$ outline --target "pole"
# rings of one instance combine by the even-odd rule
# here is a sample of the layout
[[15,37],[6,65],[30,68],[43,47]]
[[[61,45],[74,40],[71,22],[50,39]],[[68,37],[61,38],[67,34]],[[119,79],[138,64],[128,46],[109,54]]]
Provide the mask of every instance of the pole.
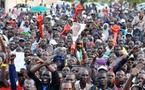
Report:
[[43,5],[43,0],[41,0],[41,4]]

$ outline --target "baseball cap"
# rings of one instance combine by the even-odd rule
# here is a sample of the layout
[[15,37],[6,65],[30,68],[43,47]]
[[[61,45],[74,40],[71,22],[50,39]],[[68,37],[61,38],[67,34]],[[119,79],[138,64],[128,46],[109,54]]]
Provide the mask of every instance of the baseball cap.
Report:
[[27,41],[23,38],[20,38],[19,41],[20,42],[24,42]]
[[126,36],[127,37],[132,37],[132,34],[131,33],[127,33]]
[[102,65],[103,66],[98,67],[97,71],[100,72],[98,71],[103,70],[107,72],[108,70],[108,68],[107,67]]

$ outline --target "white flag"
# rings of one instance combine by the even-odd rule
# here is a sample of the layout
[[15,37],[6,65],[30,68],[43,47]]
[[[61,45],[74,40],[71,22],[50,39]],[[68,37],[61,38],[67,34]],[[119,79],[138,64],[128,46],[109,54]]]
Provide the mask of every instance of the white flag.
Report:
[[71,26],[72,30],[72,34],[73,32],[72,38],[75,43],[76,41],[77,40],[79,36],[85,28],[86,24],[83,24],[74,22],[72,28]]
[[17,70],[18,72],[23,68],[27,69],[26,68],[24,58],[25,58],[24,53],[25,52],[13,52],[11,53],[16,55],[16,59],[15,57],[14,62],[16,68],[16,72]]

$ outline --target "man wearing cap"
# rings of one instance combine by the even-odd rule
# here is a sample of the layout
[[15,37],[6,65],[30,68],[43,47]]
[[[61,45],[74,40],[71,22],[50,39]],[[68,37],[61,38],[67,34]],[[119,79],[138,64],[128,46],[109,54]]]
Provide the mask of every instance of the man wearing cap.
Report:
[[128,44],[129,42],[133,40],[133,35],[129,33],[126,34],[126,39],[125,44],[129,45]]
[[19,46],[24,49],[25,48],[25,44],[26,40],[22,38],[20,38],[19,41]]
[[[112,90],[112,89],[108,87],[107,82],[107,72],[99,72],[97,75],[97,84],[92,86],[90,90]],[[102,70],[103,70],[103,69],[102,68]]]
[[107,66],[101,65],[102,66],[98,67],[97,71],[100,73],[107,73],[108,71],[108,70]]

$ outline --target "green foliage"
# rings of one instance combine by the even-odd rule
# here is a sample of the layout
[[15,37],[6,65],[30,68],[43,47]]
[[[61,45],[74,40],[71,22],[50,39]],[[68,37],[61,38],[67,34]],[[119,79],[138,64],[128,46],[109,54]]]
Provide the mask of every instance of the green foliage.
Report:
[[140,3],[145,2],[145,0],[128,0],[128,2],[133,3]]

